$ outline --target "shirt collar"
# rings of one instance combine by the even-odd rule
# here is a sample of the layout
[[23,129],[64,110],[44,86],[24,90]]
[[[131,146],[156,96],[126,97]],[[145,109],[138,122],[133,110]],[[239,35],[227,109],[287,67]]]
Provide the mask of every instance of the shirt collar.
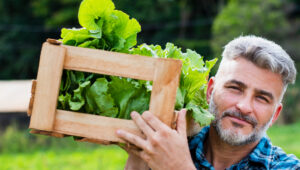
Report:
[[209,126],[205,126],[207,127],[202,128],[200,132],[196,135],[192,137],[189,141],[189,146],[191,153],[191,155],[195,165],[197,168],[198,169],[203,166],[207,168],[205,169],[214,169],[210,163],[206,160],[204,153],[204,142],[208,135],[209,130]]
[[254,149],[249,155],[249,157],[248,157],[250,161],[263,164],[266,168],[271,164],[272,158],[272,145],[269,139],[265,136],[260,140],[260,141],[256,147]]
[[[262,164],[267,168],[270,164],[272,160],[271,154],[272,152],[272,145],[270,141],[267,137],[263,137],[258,144],[254,149],[247,157],[240,161],[240,162],[249,161]],[[195,152],[196,159],[199,161],[201,160],[202,164],[203,165],[207,167],[212,167],[212,166],[206,159],[204,153],[204,142],[208,135],[210,126],[206,126],[195,136],[190,140],[189,144],[190,150]]]

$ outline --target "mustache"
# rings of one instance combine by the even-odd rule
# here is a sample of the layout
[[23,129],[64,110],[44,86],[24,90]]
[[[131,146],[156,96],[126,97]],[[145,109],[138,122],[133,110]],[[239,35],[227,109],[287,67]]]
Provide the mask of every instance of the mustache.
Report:
[[254,127],[256,127],[258,123],[256,119],[251,116],[245,115],[244,116],[241,112],[232,110],[230,110],[223,112],[221,119],[222,118],[228,116],[230,116],[238,118],[249,123]]

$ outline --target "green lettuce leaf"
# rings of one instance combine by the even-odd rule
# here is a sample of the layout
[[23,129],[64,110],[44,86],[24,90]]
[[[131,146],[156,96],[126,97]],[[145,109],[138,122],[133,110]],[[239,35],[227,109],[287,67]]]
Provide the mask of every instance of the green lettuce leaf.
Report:
[[115,77],[111,76],[111,81],[109,85],[109,92],[114,99],[119,109],[119,113],[118,118],[122,118],[129,119],[130,117],[130,112],[132,111],[136,111],[140,113],[144,112],[144,111],[149,109],[150,96],[150,92],[147,92],[146,87],[141,84],[139,84],[139,81],[127,78]]
[[79,23],[84,28],[76,29],[67,29],[63,28],[61,35],[63,44],[67,45],[99,49],[122,52],[128,52],[129,48],[135,46],[137,42],[137,33],[141,31],[141,27],[139,23],[134,18],[130,19],[127,14],[121,11],[113,9],[116,8],[111,0],[83,0],[80,6],[78,15]]
[[187,104],[186,108],[188,111],[192,116],[195,122],[196,122],[201,126],[205,126],[210,124],[213,119],[214,121],[214,116],[209,112],[205,109],[204,110],[201,106],[200,108],[199,106],[192,103],[188,103],[190,104]]
[[109,14],[113,11],[115,7],[113,2],[110,0],[83,0],[80,5],[78,15],[79,22],[81,26],[87,29],[92,31],[94,33],[100,33],[101,35],[102,29],[101,24],[102,26],[104,18],[104,16]]
[[[62,44],[80,47],[114,51],[157,58],[168,58],[181,60],[183,64],[182,67],[179,86],[176,95],[176,100],[175,109],[179,110],[186,107],[192,116],[201,126],[209,124],[214,117],[207,111],[208,105],[206,101],[207,78],[211,69],[217,60],[213,60],[204,62],[203,57],[196,52],[188,49],[185,53],[172,43],[167,43],[164,49],[158,45],[152,45],[142,44],[135,48],[131,48],[137,44],[137,34],[141,31],[141,27],[137,20],[131,18],[125,13],[115,9],[114,3],[110,0],[83,0],[80,6],[78,14],[79,23],[83,27],[78,29],[74,28],[70,29],[63,28],[61,31]],[[150,96],[152,89],[152,82],[143,80],[139,80],[81,72],[69,70],[63,72],[58,100],[58,108],[63,109],[126,119],[130,119],[130,112],[134,110],[141,113],[149,109]]]
[[85,109],[86,109],[88,113],[93,113],[98,114],[103,116],[116,117],[118,114],[118,109],[119,108],[115,107],[115,103],[114,100],[108,92],[108,81],[105,79],[107,78],[98,78],[88,90],[87,89],[86,98],[87,104],[85,105]]
[[74,90],[74,95],[71,99],[70,97],[68,104],[69,102],[70,109],[75,111],[79,111],[85,103],[85,100],[84,95],[87,88],[88,86],[89,88],[90,82],[91,81],[87,81],[85,82],[81,84],[80,84],[78,88]]
[[210,70],[217,60],[216,59],[209,61],[203,62],[203,57],[196,52],[189,49],[185,52],[180,51],[182,50],[171,43],[167,43],[165,49],[163,49],[158,45],[151,45],[143,44],[131,49],[130,52],[132,54],[142,55],[146,56],[162,58],[168,58],[177,59],[181,60],[183,64],[182,67],[180,79],[180,84],[176,94],[176,98],[175,109],[179,110],[183,108],[187,108],[196,122],[198,122],[201,126],[208,125],[214,117],[207,111],[208,105],[206,100],[206,96],[207,80]]

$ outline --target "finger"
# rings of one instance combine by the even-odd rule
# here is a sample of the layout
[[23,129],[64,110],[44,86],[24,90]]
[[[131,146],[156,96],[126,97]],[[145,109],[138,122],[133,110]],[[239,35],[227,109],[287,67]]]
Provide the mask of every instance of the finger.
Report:
[[177,123],[177,132],[182,135],[185,136],[186,136],[186,111],[187,113],[186,109],[182,109],[178,114]]
[[132,153],[137,156],[141,158],[142,159],[147,163],[150,161],[150,157],[145,151],[141,151],[133,150]]
[[143,118],[146,122],[147,123],[151,126],[150,127],[156,131],[161,130],[159,129],[170,128],[162,122],[154,115],[150,112],[149,111],[145,111],[142,115]]
[[137,112],[133,111],[131,114],[132,119],[135,123],[142,131],[146,136],[150,136],[153,135],[154,131],[153,130],[145,121]]
[[143,150],[137,150],[134,149],[129,151],[131,155],[132,154],[133,154],[139,157],[140,157],[140,152]]
[[121,145],[119,143],[119,147],[125,150],[128,154],[132,154],[134,151],[136,152],[143,151],[139,148],[138,148],[134,145],[127,144]]
[[117,136],[126,141],[128,141],[128,142],[133,144],[142,149],[146,148],[145,145],[146,145],[146,141],[140,137],[131,133],[127,132],[123,130],[117,130],[116,133]]

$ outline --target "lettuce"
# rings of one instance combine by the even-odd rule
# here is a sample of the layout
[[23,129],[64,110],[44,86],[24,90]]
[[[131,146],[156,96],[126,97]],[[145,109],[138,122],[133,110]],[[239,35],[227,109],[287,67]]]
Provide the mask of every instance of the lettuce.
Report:
[[80,6],[78,15],[79,23],[83,27],[78,29],[74,28],[70,29],[63,28],[61,32],[61,36],[63,44],[68,45],[90,48],[102,49],[111,51],[126,52],[132,47],[136,45],[137,41],[137,34],[141,31],[141,27],[137,20],[133,18],[131,20],[126,13],[118,10],[115,10],[115,6],[111,0],[83,0]]
[[184,53],[177,47],[171,43],[167,43],[165,49],[163,49],[158,45],[152,45],[142,44],[136,48],[132,48],[130,52],[131,54],[135,54],[154,57],[159,58],[166,58],[181,59],[183,64],[181,72],[179,89],[177,89],[175,109],[179,110],[185,107],[197,123],[201,126],[208,125],[215,117],[207,111],[208,105],[206,99],[207,80],[210,71],[214,64],[216,63],[217,59],[212,60],[204,62],[203,57],[194,51],[189,49]]
[[[64,27],[61,31],[62,44],[87,48],[101,49],[126,53],[134,55],[139,55],[157,58],[169,58],[182,60],[182,67],[179,86],[176,95],[176,100],[175,109],[179,110],[183,108],[187,108],[190,115],[202,126],[207,125],[215,118],[207,110],[208,106],[206,99],[206,85],[210,70],[216,62],[216,59],[204,62],[203,57],[194,51],[188,49],[186,52],[182,52],[180,48],[171,43],[167,43],[164,49],[158,45],[151,45],[143,44],[133,48],[137,43],[137,34],[141,31],[141,27],[137,20],[128,18],[130,17],[122,11],[116,10],[112,0],[83,0],[80,6],[78,16],[79,22],[82,28],[74,28],[68,29]],[[137,80],[112,76],[95,74],[69,70],[64,70],[61,83],[58,100],[58,109],[69,110],[124,119],[130,119],[130,112],[134,110],[141,113],[149,109],[149,105],[152,88],[152,82],[143,80]]]
[[147,88],[148,85],[146,81],[130,79],[131,78],[124,78],[112,76],[106,76],[97,74],[89,73],[85,73],[77,71],[65,70],[63,73],[61,86],[60,90],[60,94],[58,100],[58,107],[59,109],[76,111],[123,119],[130,119],[130,112],[134,110],[141,113],[149,109],[149,105],[151,92]]

